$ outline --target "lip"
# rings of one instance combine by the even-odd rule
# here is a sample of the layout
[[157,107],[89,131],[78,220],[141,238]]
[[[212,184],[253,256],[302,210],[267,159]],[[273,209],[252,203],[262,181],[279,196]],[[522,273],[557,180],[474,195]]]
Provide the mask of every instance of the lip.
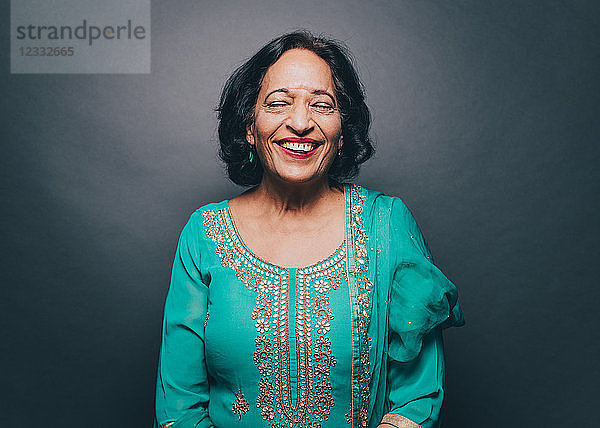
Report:
[[[284,153],[292,158],[297,159],[306,159],[310,157],[321,147],[322,143],[318,141],[309,138],[293,137],[286,137],[288,138],[283,138],[277,141],[276,144]],[[317,145],[314,149],[309,152],[305,153],[298,153],[287,149],[281,146],[282,142],[305,143],[309,143]]]

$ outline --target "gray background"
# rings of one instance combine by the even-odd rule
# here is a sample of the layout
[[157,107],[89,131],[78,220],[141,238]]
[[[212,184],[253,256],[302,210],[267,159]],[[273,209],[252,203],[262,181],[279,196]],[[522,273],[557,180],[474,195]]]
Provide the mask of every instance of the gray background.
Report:
[[214,111],[220,89],[230,72],[263,44],[281,32],[304,27],[344,40],[355,54],[374,116],[373,135],[377,141],[377,156],[364,166],[359,183],[402,197],[420,223],[439,265],[458,287],[468,326],[446,332],[447,386],[446,427],[596,427],[600,351],[597,314],[600,293],[597,285],[599,184],[599,12],[593,1],[404,1],[388,2],[328,1],[226,2],[185,0],[152,3],[152,73],[148,75],[10,75],[8,2],[2,2],[1,96],[2,252],[0,416],[2,426],[87,427],[147,427],[151,425],[162,312],[177,235],[191,212],[200,205],[233,196],[241,190],[228,183],[216,158]]

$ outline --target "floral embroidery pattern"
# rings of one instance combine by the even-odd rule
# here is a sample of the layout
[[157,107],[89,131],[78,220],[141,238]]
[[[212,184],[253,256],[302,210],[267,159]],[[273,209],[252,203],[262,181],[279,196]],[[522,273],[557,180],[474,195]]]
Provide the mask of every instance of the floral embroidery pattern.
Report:
[[[256,293],[256,305],[251,315],[257,332],[255,343],[254,362],[260,374],[256,404],[261,410],[262,419],[272,424],[270,428],[320,428],[322,422],[327,420],[334,402],[329,377],[336,360],[331,351],[331,342],[327,335],[331,328],[331,321],[334,317],[329,304],[328,291],[337,289],[347,278],[345,263],[346,259],[345,243],[331,256],[320,263],[296,270],[296,291],[294,311],[294,320],[297,373],[290,374],[289,304],[290,276],[289,270],[265,262],[248,250],[238,236],[227,209],[203,211],[206,234],[214,243],[222,266],[231,268],[239,280],[250,290]],[[292,397],[291,376],[297,377],[296,395]]]
[[246,413],[249,409],[249,404],[245,398],[241,390],[240,388],[236,394],[236,399],[232,404],[232,410],[234,414],[238,415],[238,419],[241,420],[241,416]]
[[[370,379],[371,381],[369,354],[371,345],[371,339],[368,335],[368,328],[370,320],[370,303],[369,294],[373,286],[371,279],[367,275],[369,264],[369,260],[366,246],[368,238],[364,224],[364,219],[362,215],[363,207],[366,197],[362,194],[361,187],[357,185],[351,185],[351,225],[354,255],[356,262],[354,269],[357,287],[357,294],[356,301],[358,316],[358,327],[359,365],[358,380],[359,390],[357,408],[357,414],[358,426],[362,428],[368,426],[368,414],[370,395]],[[351,423],[352,418],[347,415],[347,423]]]

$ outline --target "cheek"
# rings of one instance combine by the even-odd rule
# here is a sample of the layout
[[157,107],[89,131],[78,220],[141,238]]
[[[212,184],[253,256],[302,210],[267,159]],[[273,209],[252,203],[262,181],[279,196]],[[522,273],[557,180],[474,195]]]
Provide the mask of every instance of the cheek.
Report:
[[256,135],[261,136],[268,136],[274,132],[278,127],[280,125],[281,119],[273,115],[257,114],[255,121],[255,129]]
[[325,118],[321,121],[321,126],[323,130],[329,137],[335,137],[341,135],[341,121],[339,117],[331,117]]

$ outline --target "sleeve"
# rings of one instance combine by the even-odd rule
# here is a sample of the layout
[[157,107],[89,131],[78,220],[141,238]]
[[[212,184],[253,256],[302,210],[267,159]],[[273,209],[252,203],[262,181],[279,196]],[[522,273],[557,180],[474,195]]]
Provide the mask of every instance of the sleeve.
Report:
[[390,233],[394,255],[392,261],[394,269],[388,305],[388,368],[387,375],[389,410],[384,419],[399,427],[416,427],[431,428],[438,427],[443,399],[444,368],[442,328],[464,325],[456,288],[434,264],[427,244],[416,222],[410,212],[400,199],[395,198],[392,208]]
[[198,237],[201,232],[196,212],[190,218],[180,236],[173,264],[170,286],[165,303],[162,338],[158,368],[156,392],[156,410],[155,427],[184,428],[207,428],[213,426],[208,414],[209,389],[206,369],[204,347],[204,323],[207,314],[208,294],[207,278],[202,276],[200,270],[200,255]]

